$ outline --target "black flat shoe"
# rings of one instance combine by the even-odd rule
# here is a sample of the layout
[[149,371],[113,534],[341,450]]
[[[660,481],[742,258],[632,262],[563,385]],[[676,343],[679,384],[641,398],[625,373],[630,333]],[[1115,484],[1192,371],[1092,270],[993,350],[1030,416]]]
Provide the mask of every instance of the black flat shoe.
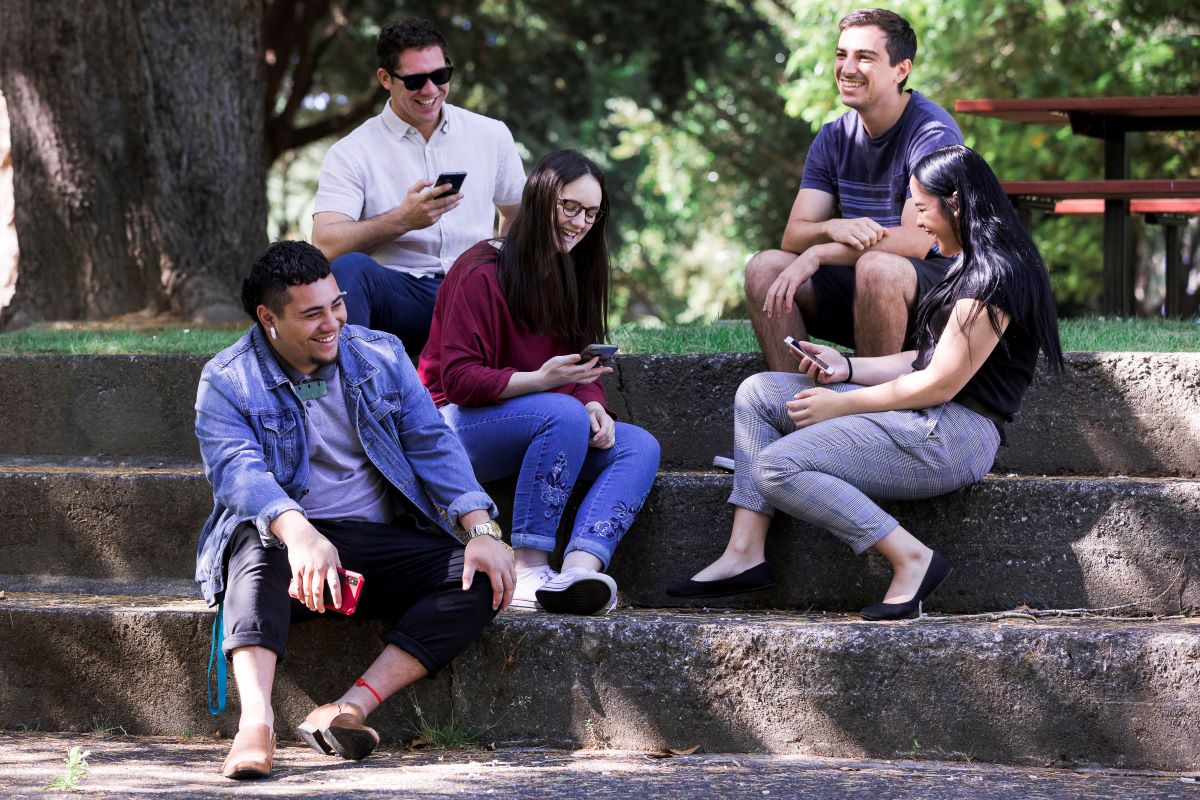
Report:
[[688,598],[713,598],[763,590],[775,586],[775,576],[768,562],[764,562],[736,575],[727,578],[710,581],[695,581],[690,579],[676,582],[667,587],[666,594],[673,597]]
[[865,619],[878,621],[916,618],[920,616],[922,602],[929,597],[952,572],[952,567],[937,551],[933,551],[930,564],[914,597],[905,603],[877,603],[861,610],[860,615]]

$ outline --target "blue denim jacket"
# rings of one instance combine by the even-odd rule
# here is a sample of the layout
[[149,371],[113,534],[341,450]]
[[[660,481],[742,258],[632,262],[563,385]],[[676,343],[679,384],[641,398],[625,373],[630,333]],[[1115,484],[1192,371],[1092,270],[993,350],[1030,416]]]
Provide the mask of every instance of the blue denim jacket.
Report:
[[[214,492],[214,507],[199,536],[195,578],[208,605],[215,605],[224,587],[223,553],[235,527],[244,522],[254,523],[265,546],[283,546],[268,528],[273,520],[288,509],[303,512],[297,500],[307,492],[309,464],[303,408],[257,324],[245,336],[210,360],[203,369],[196,400],[196,428],[205,470]],[[460,515],[484,508],[496,517],[496,506],[475,480],[471,465],[457,437],[445,424],[396,337],[385,333],[347,324],[340,334],[338,364],[348,409],[369,460],[416,507],[453,537]]]

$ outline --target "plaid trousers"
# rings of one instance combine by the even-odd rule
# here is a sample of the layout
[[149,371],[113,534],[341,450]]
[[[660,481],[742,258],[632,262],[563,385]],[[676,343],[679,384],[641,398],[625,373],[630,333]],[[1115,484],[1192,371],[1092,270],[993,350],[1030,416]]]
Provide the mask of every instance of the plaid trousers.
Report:
[[[871,499],[921,499],[947,493],[979,481],[992,466],[1000,441],[999,432],[990,420],[953,401],[917,411],[888,411],[839,417],[797,430],[789,418],[785,404],[797,393],[816,385],[809,377],[796,373],[762,373],[746,379],[737,390],[734,412],[735,474],[730,504],[773,516],[775,509],[830,531],[860,555],[900,525]],[[836,392],[854,391],[863,387],[846,383],[826,386]]]

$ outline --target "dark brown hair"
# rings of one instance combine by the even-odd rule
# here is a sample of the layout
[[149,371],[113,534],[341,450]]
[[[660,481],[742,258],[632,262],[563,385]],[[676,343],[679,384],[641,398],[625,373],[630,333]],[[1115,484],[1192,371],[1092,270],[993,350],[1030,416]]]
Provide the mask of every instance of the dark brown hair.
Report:
[[[885,9],[874,8],[872,9],[861,9],[850,13],[839,22],[839,30],[843,31],[851,27],[875,26],[883,30],[887,38],[887,49],[890,65],[894,66],[907,59],[913,62],[917,52],[917,40],[916,35],[910,24],[905,18]],[[902,92],[907,81],[907,76],[898,87]]]
[[408,17],[401,20],[388,23],[380,32],[377,42],[377,54],[380,67],[390,72],[398,67],[398,59],[402,52],[409,49],[424,49],[436,45],[442,50],[443,56],[448,59],[447,44],[445,39],[433,24],[427,20],[416,17]]
[[[543,157],[534,168],[525,186],[521,203],[499,255],[498,278],[513,318],[530,331],[562,338],[577,347],[605,341],[607,335],[609,260],[606,238],[609,205],[604,173],[596,163],[574,150],[560,150]],[[564,186],[585,175],[595,178],[601,189],[601,214],[583,238],[568,252],[561,252],[557,204]]]

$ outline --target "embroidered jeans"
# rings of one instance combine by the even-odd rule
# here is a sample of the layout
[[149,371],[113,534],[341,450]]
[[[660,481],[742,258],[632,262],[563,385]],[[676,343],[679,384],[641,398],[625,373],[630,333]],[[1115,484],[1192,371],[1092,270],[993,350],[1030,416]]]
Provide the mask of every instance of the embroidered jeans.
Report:
[[448,424],[459,436],[475,470],[477,480],[485,482],[517,474],[517,486],[513,504],[512,545],[547,551],[556,549],[556,533],[568,499],[577,479],[593,480],[576,516],[566,552],[581,550],[598,557],[606,569],[618,543],[636,518],[654,481],[659,463],[659,444],[653,436],[637,426],[616,422],[614,447],[604,450],[589,448],[590,422],[585,406],[572,396],[548,392],[521,396],[483,407],[444,406],[441,411]]

